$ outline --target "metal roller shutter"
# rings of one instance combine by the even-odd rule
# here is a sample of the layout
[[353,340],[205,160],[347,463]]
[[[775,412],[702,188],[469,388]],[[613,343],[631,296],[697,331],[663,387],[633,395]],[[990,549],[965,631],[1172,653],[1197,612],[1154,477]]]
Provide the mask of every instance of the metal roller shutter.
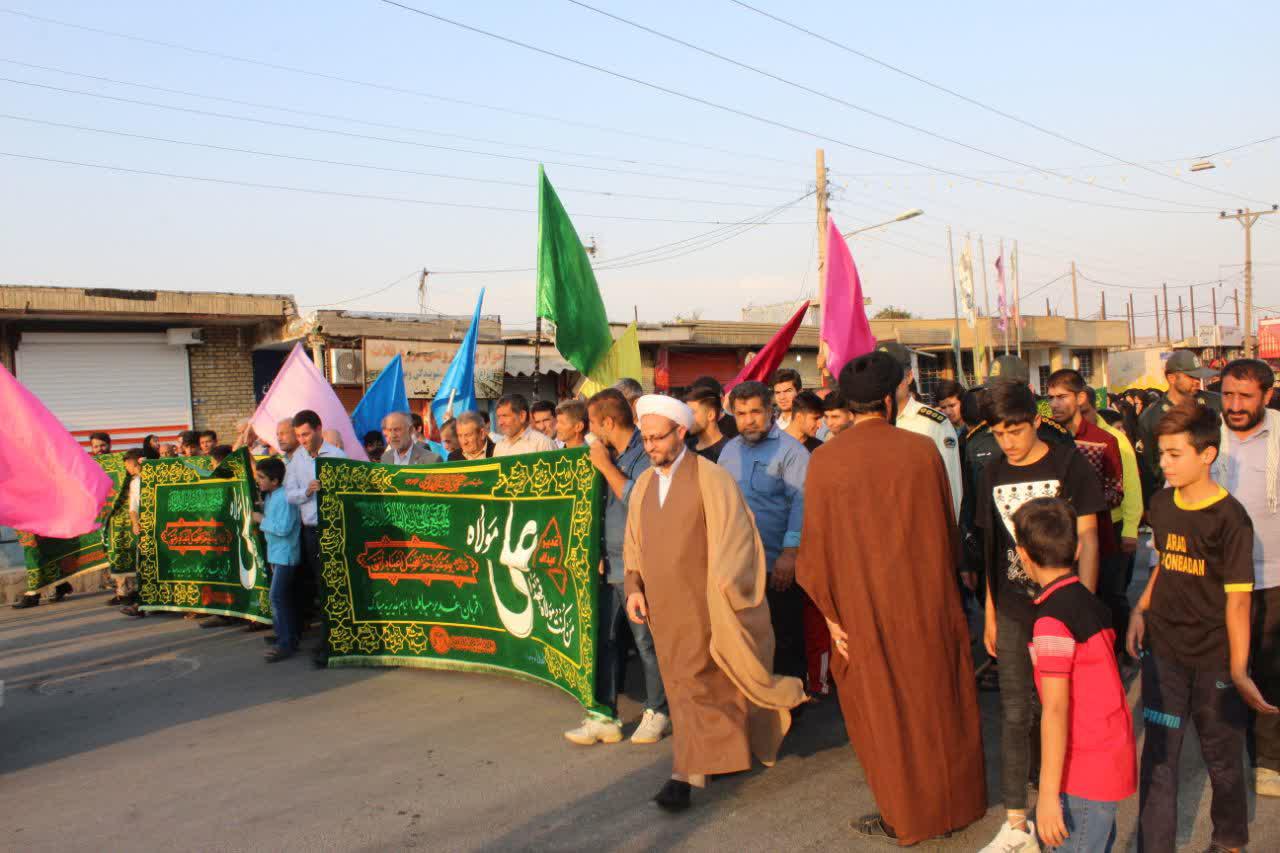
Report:
[[669,355],[670,387],[676,389],[688,387],[694,380],[703,375],[711,376],[723,383],[733,379],[742,370],[736,352],[719,350],[683,351],[672,350]]
[[173,441],[180,430],[191,429],[192,415],[187,347],[168,344],[165,333],[39,333],[23,333],[16,354],[17,378],[34,393],[82,444],[87,445],[90,432],[105,431],[113,437],[113,450],[139,446],[143,436],[154,432],[164,441]]

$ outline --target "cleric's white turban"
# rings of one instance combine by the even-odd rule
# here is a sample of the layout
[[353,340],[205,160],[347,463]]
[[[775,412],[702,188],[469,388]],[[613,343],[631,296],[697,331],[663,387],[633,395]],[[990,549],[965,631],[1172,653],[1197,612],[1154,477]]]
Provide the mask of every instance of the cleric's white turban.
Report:
[[692,410],[687,404],[673,397],[657,394],[648,394],[639,398],[636,403],[637,416],[642,417],[646,415],[659,415],[668,419],[687,430],[693,429],[694,423],[694,415]]

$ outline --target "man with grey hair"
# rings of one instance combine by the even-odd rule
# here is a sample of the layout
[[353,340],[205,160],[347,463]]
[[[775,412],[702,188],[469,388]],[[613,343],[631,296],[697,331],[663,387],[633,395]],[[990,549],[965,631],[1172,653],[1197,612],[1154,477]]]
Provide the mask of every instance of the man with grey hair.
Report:
[[631,407],[634,417],[638,399],[646,393],[638,380],[633,378],[625,377],[616,382],[613,387],[621,392]]
[[415,442],[413,420],[408,412],[393,412],[383,417],[382,430],[388,446],[380,460],[383,464],[403,466],[432,464],[441,462],[441,457],[425,445]]
[[474,410],[458,414],[455,420],[455,425],[459,448],[451,453],[448,458],[449,462],[490,458],[494,455],[495,444],[489,436],[486,423],[482,415]]

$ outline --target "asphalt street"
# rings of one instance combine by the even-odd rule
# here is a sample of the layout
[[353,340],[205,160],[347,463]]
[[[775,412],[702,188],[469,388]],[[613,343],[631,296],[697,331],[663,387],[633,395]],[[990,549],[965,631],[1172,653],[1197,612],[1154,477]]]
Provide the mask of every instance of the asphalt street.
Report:
[[[304,656],[271,666],[262,662],[263,634],[228,628],[205,630],[172,615],[130,621],[104,605],[106,595],[77,595],[65,603],[0,613],[0,677],[6,684],[0,713],[0,850],[41,851],[618,850],[850,850],[890,848],[857,839],[847,826],[851,817],[874,811],[874,801],[850,747],[834,699],[816,707],[800,720],[776,766],[715,780],[682,817],[662,814],[649,802],[669,771],[670,744],[573,747],[560,734],[581,716],[575,701],[551,688],[502,678],[420,670],[314,670]],[[944,842],[924,844],[919,849],[975,851],[999,829],[997,695],[982,694],[990,808],[984,820]],[[1181,849],[1200,851],[1209,846],[1208,783],[1192,738],[1183,757]],[[1255,802],[1250,793],[1252,851],[1280,851],[1280,801]],[[1136,796],[1121,808],[1118,850],[1131,849],[1136,817]],[[622,703],[630,729],[642,709],[632,697]]]

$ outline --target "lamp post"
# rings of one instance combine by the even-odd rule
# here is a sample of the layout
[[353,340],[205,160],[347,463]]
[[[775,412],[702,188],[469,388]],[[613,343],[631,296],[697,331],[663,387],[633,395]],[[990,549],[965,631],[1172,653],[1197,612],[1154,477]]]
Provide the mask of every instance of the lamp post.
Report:
[[881,228],[899,222],[908,220],[923,215],[924,211],[918,208],[906,211],[891,219],[880,223],[862,227],[842,234],[846,239],[858,234],[872,230]]

